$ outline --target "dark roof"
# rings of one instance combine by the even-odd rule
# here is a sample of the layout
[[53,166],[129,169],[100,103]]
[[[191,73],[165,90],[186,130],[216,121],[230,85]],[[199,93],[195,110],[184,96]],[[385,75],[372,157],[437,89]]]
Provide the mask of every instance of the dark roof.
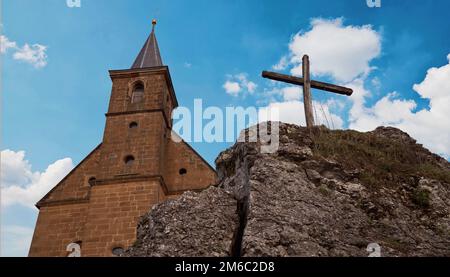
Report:
[[156,23],[154,20],[152,31],[132,66],[131,69],[142,68],[154,67],[163,66],[162,61],[154,29]]

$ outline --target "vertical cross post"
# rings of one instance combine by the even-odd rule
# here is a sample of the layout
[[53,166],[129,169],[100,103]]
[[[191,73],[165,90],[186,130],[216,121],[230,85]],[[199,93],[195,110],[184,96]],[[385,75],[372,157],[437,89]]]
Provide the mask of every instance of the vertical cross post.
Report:
[[304,104],[306,123],[308,128],[312,128],[314,125],[314,121],[312,104],[311,87],[310,70],[309,57],[306,55],[304,55],[302,61],[302,66],[304,83],[303,88]]

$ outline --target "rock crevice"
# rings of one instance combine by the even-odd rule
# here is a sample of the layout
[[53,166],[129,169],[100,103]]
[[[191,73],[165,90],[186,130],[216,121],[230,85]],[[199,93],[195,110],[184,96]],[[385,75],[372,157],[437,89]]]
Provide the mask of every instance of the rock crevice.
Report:
[[231,256],[236,257],[241,257],[242,255],[242,244],[245,228],[247,223],[248,209],[248,197],[244,197],[243,199],[237,202],[237,212],[239,219],[239,223],[237,226],[232,242],[231,252]]

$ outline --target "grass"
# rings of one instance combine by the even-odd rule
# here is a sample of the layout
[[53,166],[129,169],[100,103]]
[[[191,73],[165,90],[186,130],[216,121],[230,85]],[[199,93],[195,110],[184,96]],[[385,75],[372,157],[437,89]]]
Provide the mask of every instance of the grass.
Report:
[[402,243],[399,239],[393,238],[385,238],[384,241],[385,244],[391,248],[396,250],[399,251],[404,252],[408,251],[408,248],[406,244]]
[[428,163],[423,163],[425,164],[420,164],[417,169],[418,171],[427,176],[433,176],[435,180],[440,180],[446,182],[450,184],[450,171],[446,170],[443,170],[440,168]]
[[378,184],[396,184],[401,181],[404,182],[407,177],[416,176],[420,176],[445,182],[450,184],[450,171],[439,167],[436,162],[430,161],[429,156],[420,145],[414,144],[406,144],[402,142],[391,139],[378,136],[372,133],[362,133],[351,130],[338,130],[332,131],[321,127],[318,132],[314,135],[314,140],[313,151],[315,155],[333,159],[340,163],[346,168],[358,168],[362,170],[360,177],[361,181],[370,186],[374,186]]
[[413,198],[413,202],[419,206],[423,208],[428,208],[430,205],[430,192],[427,190],[418,188],[414,191]]
[[321,184],[323,185],[319,186],[318,191],[319,189],[319,193],[323,194],[322,195],[327,197],[331,195],[331,191],[326,187],[326,185]]

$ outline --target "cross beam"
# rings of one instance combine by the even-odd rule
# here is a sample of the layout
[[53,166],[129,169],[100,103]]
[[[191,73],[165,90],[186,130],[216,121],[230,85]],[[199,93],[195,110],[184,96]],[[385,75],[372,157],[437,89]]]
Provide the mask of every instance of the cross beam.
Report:
[[308,129],[314,126],[314,121],[312,105],[312,98],[310,89],[312,88],[317,89],[348,96],[352,95],[353,91],[352,89],[327,83],[311,80],[310,79],[310,72],[309,57],[306,55],[304,55],[302,61],[303,78],[266,71],[262,71],[262,77],[291,84],[304,86],[303,87],[304,104],[305,110],[305,116]]
[[[350,96],[354,93],[352,89],[327,83],[322,82],[313,80],[311,80],[311,88],[335,93],[343,95]],[[295,85],[304,86],[304,79],[300,77],[297,77],[278,73],[269,71],[262,71],[262,77]]]

